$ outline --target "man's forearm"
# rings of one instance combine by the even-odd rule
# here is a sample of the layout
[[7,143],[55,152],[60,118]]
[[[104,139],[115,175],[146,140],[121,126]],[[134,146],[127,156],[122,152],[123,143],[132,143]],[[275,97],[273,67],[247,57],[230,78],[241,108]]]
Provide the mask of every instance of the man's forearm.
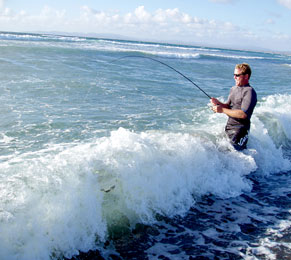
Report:
[[243,119],[247,118],[247,114],[243,111],[239,109],[230,109],[222,106],[222,113],[223,113],[231,117],[236,118]]

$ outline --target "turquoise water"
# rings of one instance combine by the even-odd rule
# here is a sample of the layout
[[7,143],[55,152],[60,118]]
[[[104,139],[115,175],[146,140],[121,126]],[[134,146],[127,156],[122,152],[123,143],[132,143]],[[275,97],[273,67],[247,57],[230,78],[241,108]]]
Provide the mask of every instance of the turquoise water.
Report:
[[[187,215],[204,196],[214,196],[218,200],[231,200],[252,191],[256,185],[249,177],[261,179],[270,178],[276,184],[279,172],[290,177],[291,119],[291,87],[290,83],[291,67],[291,55],[190,46],[74,37],[9,33],[0,33],[0,205],[0,259],[45,259],[71,257],[81,252],[97,249],[105,256],[111,253],[121,255],[111,235],[120,228],[134,228],[138,222],[152,227],[161,221],[157,216],[173,219]],[[257,91],[258,103],[253,115],[248,150],[240,154],[231,148],[224,135],[225,115],[211,113],[209,99],[191,83],[169,68],[148,59],[136,58],[117,59],[127,55],[137,55],[151,57],[168,64],[186,75],[211,96],[226,100],[230,87],[234,84],[233,73],[235,63],[248,62],[253,70],[251,84]],[[157,247],[166,255],[165,247],[159,247],[157,242],[144,256],[153,259],[158,256]],[[182,249],[176,259],[188,259]],[[288,217],[283,219],[287,229],[291,226]],[[113,248],[104,246],[104,241],[109,241]],[[108,193],[103,191],[111,187],[115,187]]]

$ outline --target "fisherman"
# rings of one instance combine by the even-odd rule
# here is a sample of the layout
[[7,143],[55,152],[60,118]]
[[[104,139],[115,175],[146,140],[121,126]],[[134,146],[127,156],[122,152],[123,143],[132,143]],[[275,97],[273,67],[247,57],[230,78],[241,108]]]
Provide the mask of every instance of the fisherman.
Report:
[[235,66],[234,74],[235,86],[231,88],[228,98],[227,102],[225,103],[220,102],[217,98],[211,98],[212,110],[216,113],[224,113],[229,117],[225,128],[225,131],[231,143],[236,150],[241,150],[245,149],[248,139],[248,135],[250,128],[250,120],[255,106],[257,102],[257,95],[255,90],[250,86],[249,81],[251,74],[251,70],[250,66],[246,63],[242,63]]

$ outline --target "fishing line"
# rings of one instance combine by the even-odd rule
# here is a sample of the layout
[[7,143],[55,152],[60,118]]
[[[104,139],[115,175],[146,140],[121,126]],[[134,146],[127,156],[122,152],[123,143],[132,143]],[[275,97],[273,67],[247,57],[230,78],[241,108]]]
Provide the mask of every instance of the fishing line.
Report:
[[114,60],[111,63],[118,61],[122,59],[129,58],[142,58],[151,60],[159,63],[173,70],[177,73],[179,74],[190,82],[203,93],[210,99],[211,99],[210,95],[209,95],[201,88],[195,83],[190,79],[182,73],[171,66],[159,60],[149,57],[145,56],[131,55],[127,55]]

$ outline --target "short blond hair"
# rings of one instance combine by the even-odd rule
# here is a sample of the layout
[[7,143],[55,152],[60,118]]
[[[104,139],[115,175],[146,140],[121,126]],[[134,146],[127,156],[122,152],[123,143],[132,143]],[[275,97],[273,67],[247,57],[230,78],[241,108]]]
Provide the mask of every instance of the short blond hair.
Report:
[[251,75],[252,72],[249,64],[245,63],[241,63],[243,64],[237,64],[235,68],[238,69],[240,69],[243,74],[248,74],[250,79]]

